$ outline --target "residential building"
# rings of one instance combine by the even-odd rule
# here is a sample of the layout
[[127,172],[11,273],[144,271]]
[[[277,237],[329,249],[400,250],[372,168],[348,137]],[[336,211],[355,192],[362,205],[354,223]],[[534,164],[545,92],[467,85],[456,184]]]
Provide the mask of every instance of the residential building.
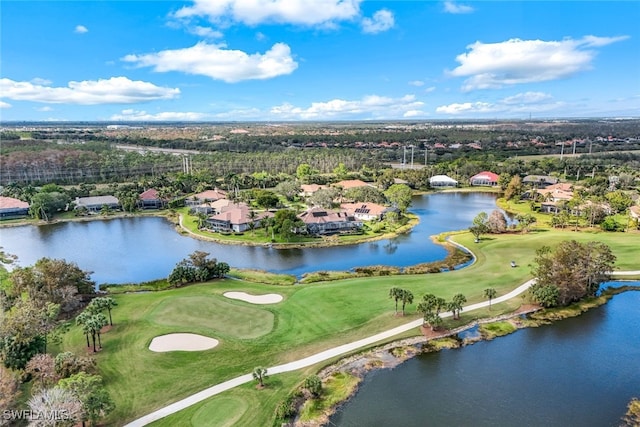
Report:
[[470,186],[496,186],[498,183],[499,176],[492,172],[488,171],[484,171],[475,175],[470,178]]
[[361,180],[345,180],[332,184],[332,186],[336,187],[340,187],[346,190],[353,188],[364,187],[369,186],[371,185]]
[[377,220],[381,220],[386,212],[394,210],[394,208],[372,203],[364,203],[360,202],[358,203],[344,203],[339,206],[348,214],[359,220],[366,221]]
[[327,188],[328,187],[324,185],[312,184],[304,184],[299,187],[301,187],[301,191],[300,196],[304,197],[308,197],[312,195],[319,190]]
[[75,209],[81,209],[83,208],[90,212],[98,212],[102,210],[105,206],[111,210],[115,210],[120,208],[120,204],[118,199],[114,196],[110,195],[104,196],[80,197],[76,197],[75,202]]
[[206,220],[207,227],[213,231],[218,232],[243,232],[249,229],[260,227],[261,221],[268,217],[272,217],[274,213],[268,212],[257,213],[254,218],[251,218],[251,210],[248,205],[241,203],[232,203],[224,207]]
[[224,199],[228,196],[226,191],[215,188],[213,189],[207,190],[189,197],[186,200],[186,206],[197,206],[203,204],[203,203],[214,202],[221,199]]
[[166,204],[164,200],[160,198],[158,191],[155,189],[148,189],[139,195],[138,207],[142,209],[158,209],[163,208]]
[[29,213],[29,203],[20,200],[15,198],[0,196],[0,219],[12,219],[26,217]]
[[530,185],[535,188],[545,188],[551,185],[556,184],[559,182],[558,178],[550,176],[544,175],[529,175],[522,179],[522,183],[526,185]]
[[306,232],[313,235],[322,235],[333,234],[356,231],[362,227],[362,221],[358,220],[353,216],[344,211],[332,211],[319,207],[313,207],[297,216],[305,223]]
[[436,175],[430,178],[430,186],[433,187],[455,187],[458,185],[458,181],[445,175]]

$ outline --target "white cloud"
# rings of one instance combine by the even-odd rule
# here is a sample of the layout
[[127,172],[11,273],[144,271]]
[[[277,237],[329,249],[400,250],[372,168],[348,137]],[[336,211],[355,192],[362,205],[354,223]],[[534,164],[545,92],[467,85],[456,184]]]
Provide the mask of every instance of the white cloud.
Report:
[[370,95],[358,100],[351,100],[335,99],[324,102],[313,102],[308,108],[297,107],[287,103],[271,108],[270,114],[273,119],[290,120],[312,120],[360,118],[396,118],[403,117],[408,111],[418,111],[425,103],[417,101],[413,95],[409,95],[399,98],[391,98],[374,95]]
[[49,112],[53,110],[53,108],[49,106],[45,106],[37,108],[34,110],[41,112]]
[[362,18],[362,24],[363,32],[367,33],[372,34],[383,32],[388,30],[393,27],[395,23],[394,16],[392,12],[386,9],[382,9],[376,12],[375,12],[372,18]]
[[424,111],[418,110],[409,110],[403,114],[403,117],[406,118],[418,117],[427,115]]
[[424,86],[425,82],[418,80],[413,80],[415,81],[410,81],[409,84],[410,85],[418,87]]
[[4,78],[0,79],[0,97],[16,100],[46,103],[91,105],[104,104],[122,104],[142,102],[163,99],[173,99],[180,95],[180,89],[174,88],[160,87],[148,82],[138,81],[133,81],[125,77],[113,77],[109,79],[102,79],[95,81],[70,81],[67,87],[53,87],[34,84],[30,82],[19,82]]
[[446,13],[457,14],[462,14],[471,13],[474,11],[473,7],[466,5],[458,4],[453,1],[445,1],[443,6]]
[[455,103],[438,107],[436,109],[436,113],[453,114],[458,114],[466,112],[482,113],[491,112],[495,111],[493,105],[488,103],[480,102],[468,102],[464,103]]
[[2,109],[11,108],[12,106],[11,104],[1,101],[0,102],[0,109]]
[[194,112],[163,112],[152,114],[142,110],[125,109],[120,112],[122,113],[112,115],[109,120],[114,121],[196,121],[205,120],[211,118],[209,114]]
[[540,92],[526,92],[507,97],[501,101],[505,104],[511,105],[524,104],[533,104],[548,100],[552,98],[552,96],[548,94]]
[[198,25],[191,27],[187,28],[190,33],[201,37],[213,39],[218,38],[222,38],[223,36],[222,32],[213,29],[209,27],[197,26]]
[[424,91],[424,93],[430,93],[435,91],[436,89],[436,87],[435,86],[431,86],[427,88]]
[[359,5],[363,0],[226,0],[195,0],[192,6],[183,7],[172,16],[180,19],[195,17],[205,17],[214,23],[225,25],[235,22],[253,26],[263,23],[276,23],[309,26],[331,26],[340,21],[348,21],[357,18],[360,13]]
[[453,76],[470,76],[464,83],[462,89],[466,91],[478,89],[500,88],[507,85],[554,80],[568,77],[576,73],[589,69],[597,53],[589,47],[598,47],[626,39],[627,37],[608,38],[604,37],[587,36],[579,40],[565,39],[558,41],[527,40],[513,39],[503,42],[486,44],[479,41],[467,46],[468,52],[458,55],[455,60],[462,64],[449,73]]
[[33,84],[38,85],[42,85],[47,86],[53,83],[52,82],[52,81],[47,79],[36,77],[29,81]]
[[75,33],[82,34],[87,33],[89,30],[83,25],[77,25],[74,30]]
[[225,45],[208,44],[204,42],[200,42],[192,47],[139,55],[128,55],[121,59],[141,67],[147,66],[154,67],[154,71],[161,72],[177,71],[189,74],[203,75],[230,83],[254,79],[267,79],[292,73],[298,65],[292,58],[289,46],[283,43],[276,43],[271,48],[263,54],[258,53],[248,54],[239,50],[224,49]]
[[460,115],[464,114],[471,115],[493,114],[500,113],[504,114],[515,113],[525,113],[549,111],[563,107],[566,103],[555,101],[551,95],[540,92],[526,92],[521,93],[501,99],[495,102],[476,102],[454,103],[447,105],[443,105],[436,108],[436,113],[451,115]]

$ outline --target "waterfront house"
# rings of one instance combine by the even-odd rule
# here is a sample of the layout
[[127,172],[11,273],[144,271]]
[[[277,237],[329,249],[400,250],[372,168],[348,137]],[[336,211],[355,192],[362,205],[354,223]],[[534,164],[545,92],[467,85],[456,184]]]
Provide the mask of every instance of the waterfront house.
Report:
[[274,213],[268,212],[257,213],[253,219],[251,216],[251,209],[244,203],[232,203],[220,208],[221,210],[208,218],[206,222],[209,229],[216,232],[243,232],[249,229],[260,227],[261,221],[268,217],[272,217]]
[[498,183],[499,176],[492,172],[488,171],[484,171],[475,175],[470,178],[470,186],[496,186]]
[[315,235],[324,235],[333,234],[356,231],[362,227],[362,222],[345,211],[332,211],[316,206],[305,211],[298,216],[305,225],[305,231],[310,234]]
[[116,210],[120,208],[120,204],[118,199],[112,195],[108,195],[104,196],[80,197],[76,197],[75,202],[75,209],[85,209],[89,212],[98,212],[102,210],[105,206],[109,209]]
[[431,187],[456,187],[458,183],[456,180],[445,175],[436,175],[432,177],[431,177],[429,181]]
[[20,200],[15,198],[0,196],[0,219],[12,219],[26,217],[29,213],[29,203]]
[[393,208],[373,203],[365,203],[359,202],[357,203],[344,203],[339,206],[348,214],[359,220],[365,221],[378,220],[383,219],[384,214],[395,209]]
[[148,189],[139,195],[138,207],[142,209],[158,209],[163,208],[165,204],[164,200],[160,198],[158,191],[155,189]]

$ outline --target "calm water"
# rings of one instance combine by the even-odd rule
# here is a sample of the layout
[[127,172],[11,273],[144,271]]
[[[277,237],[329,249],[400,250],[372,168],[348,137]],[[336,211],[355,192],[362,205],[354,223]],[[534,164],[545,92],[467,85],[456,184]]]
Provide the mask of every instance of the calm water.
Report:
[[405,427],[444,426],[515,426],[565,427],[569,426],[594,427],[617,426],[629,400],[640,395],[640,292],[628,292],[614,297],[608,304],[576,318],[569,319],[544,327],[521,330],[511,335],[488,342],[480,342],[464,348],[425,355],[412,359],[392,370],[376,371],[367,376],[357,394],[331,418],[330,426],[401,426]]
[[63,223],[43,226],[27,226],[0,229],[0,244],[6,252],[18,255],[20,265],[31,265],[42,257],[58,258],[76,262],[82,269],[94,272],[92,278],[98,283],[121,283],[146,281],[168,276],[176,263],[196,250],[206,251],[219,260],[240,268],[255,268],[298,275],[311,271],[326,270],[347,270],[357,266],[380,265],[407,266],[442,259],[447,255],[444,248],[431,242],[429,236],[445,231],[468,228],[476,215],[483,211],[489,213],[495,209],[495,195],[480,193],[443,193],[416,197],[410,210],[420,217],[420,224],[410,233],[393,239],[355,245],[327,248],[279,249],[218,244],[194,239],[177,233],[172,224],[161,218],[124,218],[101,221]]

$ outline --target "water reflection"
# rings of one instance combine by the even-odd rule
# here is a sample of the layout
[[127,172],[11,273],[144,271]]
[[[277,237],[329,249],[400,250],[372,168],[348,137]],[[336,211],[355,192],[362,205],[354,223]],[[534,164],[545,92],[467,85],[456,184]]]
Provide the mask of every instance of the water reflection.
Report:
[[605,305],[579,316],[542,327],[521,330],[508,336],[454,350],[446,350],[417,357],[392,370],[377,371],[366,377],[357,394],[331,418],[329,426],[376,426],[399,425],[408,427],[437,426],[534,426],[555,427],[578,426],[589,427],[616,426],[626,410],[626,405],[632,397],[638,397],[640,381],[640,310],[640,292],[628,292],[616,296]]
[[161,218],[140,217],[115,219],[102,221],[58,223],[44,226],[27,226],[0,229],[0,244],[7,252],[18,255],[20,265],[30,265],[42,257],[60,258],[76,262],[82,269],[94,271],[93,279],[100,283],[118,283],[137,282],[166,277],[176,263],[195,250],[206,251],[219,260],[240,268],[255,268],[301,276],[308,271],[329,270],[348,270],[358,266],[389,265],[403,267],[443,259],[447,253],[445,248],[432,242],[430,236],[446,231],[467,228],[479,211],[490,212],[495,209],[495,195],[483,193],[442,193],[415,197],[411,211],[419,216],[421,222],[409,233],[390,239],[356,245],[321,248],[276,249],[265,246],[258,247],[220,244],[194,239],[176,232],[173,225]]

